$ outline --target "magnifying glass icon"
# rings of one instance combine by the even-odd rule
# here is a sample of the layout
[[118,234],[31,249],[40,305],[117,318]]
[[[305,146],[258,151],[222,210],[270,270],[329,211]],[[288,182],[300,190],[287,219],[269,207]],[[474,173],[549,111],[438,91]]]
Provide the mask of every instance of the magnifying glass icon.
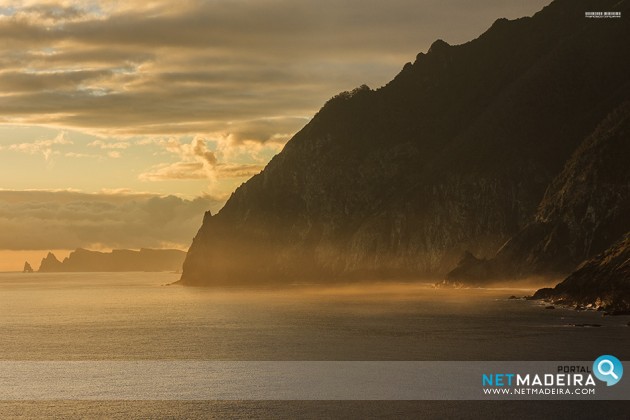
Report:
[[[601,375],[608,376],[608,375],[612,376],[615,380],[619,379],[618,375],[614,372],[614,365],[612,361],[605,359],[600,361],[597,365],[597,369]],[[608,368],[609,369],[605,370],[604,371],[603,366],[607,366]]]

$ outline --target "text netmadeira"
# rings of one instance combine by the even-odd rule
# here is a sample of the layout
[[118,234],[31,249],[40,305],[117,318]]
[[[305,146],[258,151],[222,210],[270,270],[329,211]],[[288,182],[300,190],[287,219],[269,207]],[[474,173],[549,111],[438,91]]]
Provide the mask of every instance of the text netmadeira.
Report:
[[567,373],[545,374],[527,374],[505,373],[482,374],[482,386],[487,387],[502,387],[525,386],[595,386],[596,384],[592,374],[586,373]]

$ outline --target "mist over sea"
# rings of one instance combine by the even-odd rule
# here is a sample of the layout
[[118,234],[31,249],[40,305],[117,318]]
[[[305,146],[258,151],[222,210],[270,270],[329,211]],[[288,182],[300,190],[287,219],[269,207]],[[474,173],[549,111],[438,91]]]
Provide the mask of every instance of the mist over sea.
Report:
[[[179,277],[169,273],[70,273],[40,274],[2,273],[0,277],[0,360],[7,360],[288,360],[592,360],[601,354],[613,354],[623,360],[630,359],[630,317],[604,317],[598,312],[580,312],[559,308],[550,311],[538,302],[507,299],[512,295],[522,296],[533,292],[527,289],[435,289],[429,283],[353,285],[336,287],[312,285],[270,289],[219,289],[167,286]],[[43,406],[58,416],[90,413],[112,417],[136,414],[147,416],[183,413],[191,417],[205,417],[208,413],[250,416],[283,414],[289,417],[307,413],[330,414],[345,410],[360,414],[435,413],[449,410],[465,415],[467,408],[462,402],[444,403],[420,402],[375,404],[337,403],[213,402],[85,402],[40,402],[0,402],[0,413],[10,416],[22,413],[36,415]],[[568,403],[563,406],[569,410],[579,409],[580,404]],[[602,327],[576,327],[571,324],[598,324]],[[510,410],[523,405],[511,403],[502,407]],[[478,402],[473,404],[483,412],[487,406]]]

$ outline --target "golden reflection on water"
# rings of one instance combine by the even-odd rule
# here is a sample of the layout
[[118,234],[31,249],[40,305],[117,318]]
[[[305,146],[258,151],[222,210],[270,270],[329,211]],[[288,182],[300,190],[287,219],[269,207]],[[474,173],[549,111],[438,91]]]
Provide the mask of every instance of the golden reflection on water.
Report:
[[[198,288],[170,285],[179,275],[168,273],[131,273],[9,274],[0,274],[0,360],[130,360],[141,359],[270,360],[546,360],[559,357],[565,360],[579,360],[600,349],[605,342],[612,352],[623,358],[630,348],[627,320],[615,317],[602,318],[599,314],[558,309],[554,311],[544,310],[537,302],[507,299],[512,295],[530,295],[534,288],[448,289],[433,287],[433,282],[352,284],[336,286],[299,285],[280,288]],[[568,324],[601,323],[606,328],[588,329],[565,328]]]

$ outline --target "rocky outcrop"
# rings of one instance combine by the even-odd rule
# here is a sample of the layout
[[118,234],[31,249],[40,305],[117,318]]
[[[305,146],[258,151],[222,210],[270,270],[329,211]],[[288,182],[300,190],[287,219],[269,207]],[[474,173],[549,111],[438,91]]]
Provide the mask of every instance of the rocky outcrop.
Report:
[[79,248],[71,253],[62,263],[50,252],[42,261],[39,272],[113,272],[136,271],[156,272],[161,271],[180,271],[186,254],[185,251],[165,249],[142,249],[138,251],[130,250],[114,250],[110,253],[86,250]]
[[38,272],[59,272],[63,271],[62,264],[56,257],[52,252],[49,252],[46,257],[42,259]]
[[602,252],[630,228],[630,172],[627,161],[630,154],[630,103],[625,103],[610,114],[580,146],[566,164],[563,170],[551,183],[539,205],[535,220],[509,240],[498,252],[494,258],[487,260],[466,258],[446,277],[453,282],[481,283],[492,280],[537,275],[567,275],[581,262]]
[[23,273],[33,273],[34,271],[31,266],[28,262],[27,260],[24,264]]
[[584,18],[584,10],[619,10],[628,15],[628,1],[557,0],[531,18],[497,21],[485,34],[466,44],[455,46],[437,40],[426,54],[420,53],[413,64],[409,62],[392,82],[375,92],[365,86],[332,98],[261,172],[236,190],[218,215],[207,214],[186,258],[181,283],[197,285],[220,285],[311,280],[360,279],[412,276],[440,276],[451,270],[466,249],[481,259],[492,257],[504,242],[530,225],[548,187],[580,143],[614,109],[628,97],[630,66],[630,26],[611,20],[605,24]]
[[619,313],[630,313],[630,232],[628,232],[615,244],[597,256],[581,264],[579,268],[554,288],[539,289],[532,298],[536,299],[542,299],[560,304],[582,307],[590,307],[606,310],[614,314]]

